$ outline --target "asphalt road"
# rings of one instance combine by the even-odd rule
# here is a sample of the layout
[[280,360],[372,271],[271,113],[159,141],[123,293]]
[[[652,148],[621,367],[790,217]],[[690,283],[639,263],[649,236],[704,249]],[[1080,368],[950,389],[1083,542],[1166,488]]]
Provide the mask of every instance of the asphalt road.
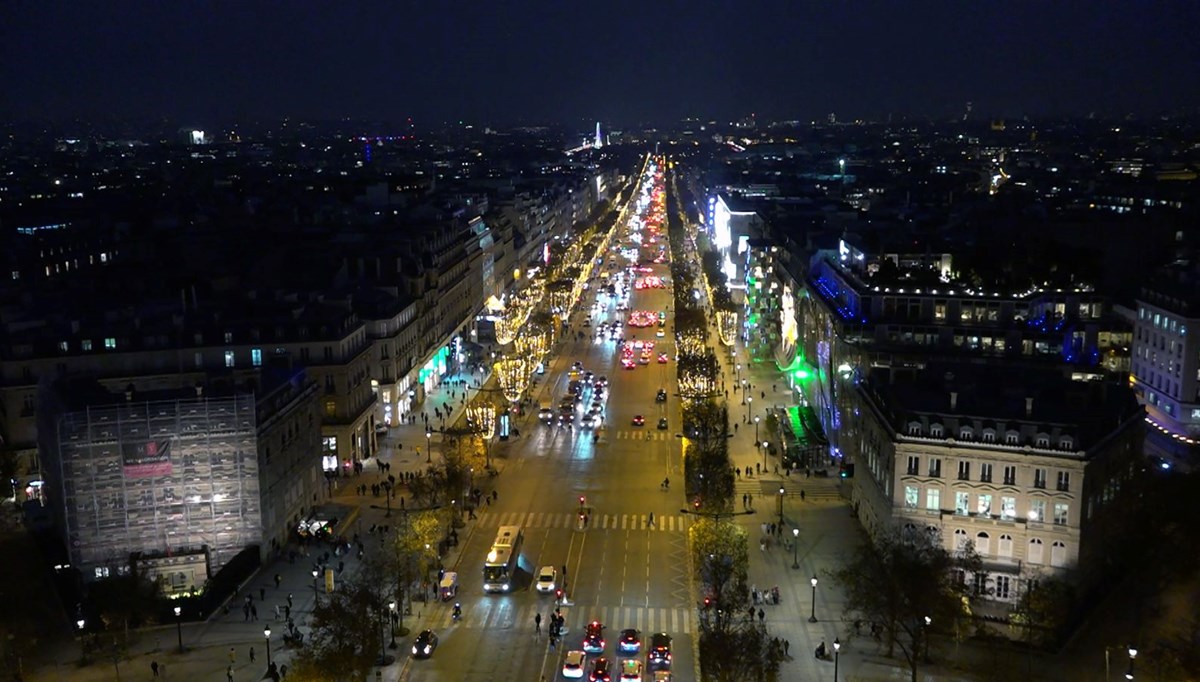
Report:
[[[589,290],[571,322],[572,333],[583,330],[586,338],[566,340],[536,390],[535,404],[549,400],[555,412],[568,387],[573,362],[611,381],[599,429],[582,427],[580,417],[590,407],[594,389],[585,389],[584,407],[576,412],[572,428],[530,421],[522,429],[522,438],[510,442],[510,457],[498,486],[498,501],[482,510],[465,541],[457,566],[464,619],[454,623],[450,604],[437,604],[428,623],[440,636],[440,645],[432,659],[407,662],[402,679],[427,680],[561,679],[562,658],[567,650],[579,648],[584,624],[597,619],[606,625],[606,657],[618,658],[614,645],[621,629],[632,627],[643,631],[643,642],[655,631],[673,636],[676,679],[692,678],[692,640],[695,624],[689,594],[685,531],[692,520],[678,512],[685,504],[679,484],[663,491],[663,478],[682,484],[678,413],[670,288],[640,289],[628,286],[629,310],[668,311],[664,338],[656,338],[657,328],[623,327],[625,337],[656,342],[650,363],[623,370],[617,340],[596,340],[597,324],[629,315],[616,309],[617,301]],[[510,594],[485,594],[482,589],[482,564],[498,526],[513,524],[524,528],[520,578]],[[550,649],[545,633],[555,596],[538,594],[531,586],[539,566],[566,567],[568,605],[560,607],[569,630],[564,643]],[[651,264],[652,274],[669,280],[668,264]],[[655,403],[655,393],[662,387],[670,395],[666,403]],[[643,258],[654,258],[657,245],[642,247]],[[536,637],[534,619],[541,612],[543,636]],[[586,529],[580,521],[580,496],[588,519]],[[635,414],[645,416],[645,426],[632,425]],[[656,362],[660,350],[671,358],[665,365]],[[659,417],[667,417],[668,429],[657,429]],[[581,326],[591,310],[591,327]],[[610,261],[628,263],[610,253]]]

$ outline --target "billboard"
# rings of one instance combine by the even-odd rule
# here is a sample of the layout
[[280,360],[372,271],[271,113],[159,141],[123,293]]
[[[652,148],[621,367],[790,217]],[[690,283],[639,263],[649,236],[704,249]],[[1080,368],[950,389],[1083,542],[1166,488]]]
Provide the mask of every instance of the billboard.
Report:
[[121,446],[124,475],[128,478],[145,478],[169,475],[173,472],[170,457],[170,441],[165,439],[133,443],[123,442]]

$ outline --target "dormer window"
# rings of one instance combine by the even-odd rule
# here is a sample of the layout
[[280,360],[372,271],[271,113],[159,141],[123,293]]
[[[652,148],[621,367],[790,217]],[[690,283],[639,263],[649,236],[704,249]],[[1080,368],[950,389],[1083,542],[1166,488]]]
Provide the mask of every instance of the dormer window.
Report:
[[921,435],[921,424],[914,422],[908,425],[908,435],[913,436],[917,436]]
[[959,432],[959,439],[964,441],[968,441],[972,439],[973,433],[970,427],[962,427]]
[[930,429],[930,433],[932,437],[938,438],[942,438],[944,433],[943,425],[939,424],[931,424]]
[[1005,440],[1006,444],[1013,445],[1019,445],[1020,436],[1018,432],[1014,431],[1008,431],[1005,435]]
[[1060,439],[1059,444],[1060,449],[1067,450],[1072,450],[1074,447],[1074,443],[1072,437],[1064,437]]
[[1038,434],[1036,438],[1036,446],[1043,448],[1049,447],[1050,443],[1050,437],[1046,434]]
[[982,433],[982,441],[985,443],[994,443],[996,440],[996,434],[995,430],[988,428],[990,429],[984,429]]

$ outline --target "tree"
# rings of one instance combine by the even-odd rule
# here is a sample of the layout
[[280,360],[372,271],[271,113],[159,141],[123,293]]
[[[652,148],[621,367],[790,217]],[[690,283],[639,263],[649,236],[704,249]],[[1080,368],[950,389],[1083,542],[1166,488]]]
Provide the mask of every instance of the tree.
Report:
[[846,592],[845,614],[857,620],[862,619],[882,627],[887,638],[889,657],[897,646],[909,666],[913,682],[917,681],[917,664],[928,653],[927,638],[930,625],[956,622],[970,594],[966,582],[959,577],[981,570],[982,562],[970,543],[962,550],[951,552],[943,548],[938,537],[922,531],[897,528],[882,531],[872,542],[862,544],[840,569],[827,572]]
[[440,514],[432,510],[409,514],[402,514],[393,537],[393,551],[396,586],[395,596],[399,620],[398,631],[401,635],[407,634],[402,621],[405,610],[410,602],[414,585],[423,582],[433,570],[437,560],[436,547],[444,532],[446,525]]
[[1078,605],[1073,585],[1067,580],[1054,577],[1047,577],[1025,582],[1029,587],[1022,593],[1010,620],[1022,629],[1022,639],[1032,646],[1046,646],[1058,643]]
[[97,613],[107,630],[121,629],[123,636],[127,638],[129,629],[143,626],[153,619],[160,597],[159,589],[156,584],[135,573],[129,573],[93,583],[89,586],[89,599],[93,608]]
[[381,559],[388,553],[376,554],[381,560],[367,559],[359,574],[340,585],[338,589],[316,605],[312,618],[309,640],[299,654],[290,677],[299,680],[366,680],[370,670],[382,652],[382,629],[390,595],[395,587],[386,580],[387,562]]
[[718,682],[771,681],[779,679],[779,673],[784,654],[782,647],[778,641],[770,637],[766,627],[748,622],[737,622],[722,630],[702,628],[699,637],[700,662],[704,679]]
[[723,630],[734,620],[733,615],[739,613],[747,605],[749,590],[747,584],[749,560],[747,533],[742,527],[729,521],[702,518],[690,527],[689,536],[694,565],[708,603],[705,609],[704,619],[712,629]]

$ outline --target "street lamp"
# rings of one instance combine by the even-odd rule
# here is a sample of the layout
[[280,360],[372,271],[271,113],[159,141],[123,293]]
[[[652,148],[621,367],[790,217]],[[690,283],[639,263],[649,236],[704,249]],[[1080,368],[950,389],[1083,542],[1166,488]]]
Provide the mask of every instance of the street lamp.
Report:
[[430,464],[432,463],[431,452],[431,445],[432,431],[427,429],[425,434],[427,441],[427,463]]
[[798,560],[798,537],[800,532],[798,528],[793,528],[792,531],[794,540],[793,543],[793,555],[794,553],[793,569],[799,569]]
[[818,583],[818,579],[815,575],[810,579],[811,591],[811,606],[809,622],[814,623],[818,622],[815,616],[815,608],[816,588]]
[[84,629],[86,624],[86,620],[82,618],[76,619],[77,630],[79,634],[79,638],[81,647],[81,665],[87,663],[86,654],[86,646]]
[[743,379],[741,380],[742,396],[742,404],[746,404],[747,392],[747,380]]
[[753,419],[755,426],[755,441],[758,442],[759,440],[759,424],[762,417],[755,415]]
[[389,601],[388,606],[390,614],[391,634],[391,640],[389,648],[395,649],[397,645],[395,639],[395,627],[397,608],[397,602],[393,599]]
[[182,610],[180,606],[175,606],[173,610],[176,618],[177,626],[177,632],[178,648],[180,653],[184,653],[184,649],[182,641],[181,622],[181,612]]
[[318,569],[314,568],[311,572],[313,578],[314,600],[314,607],[319,602],[318,579],[319,573]]
[[269,669],[272,665],[271,648],[271,639],[270,641],[271,631],[269,625],[264,627],[263,633],[266,645],[267,661]]
[[751,413],[752,402],[753,400],[752,396],[746,396],[747,414],[747,420],[749,420]]
[[924,616],[923,623],[923,636],[925,640],[925,652],[924,659],[926,663],[930,662],[929,655],[929,630],[932,620],[930,616]]
[[835,663],[834,682],[837,682],[838,676],[840,644],[840,640],[837,638],[834,639],[833,645],[835,657]]
[[779,523],[782,524],[783,522],[783,502],[784,496],[786,492],[784,487],[780,486],[778,493],[779,493],[778,502],[778,507]]
[[1132,645],[1128,647],[1129,667],[1125,677],[1126,680],[1134,680],[1134,661],[1139,651]]

